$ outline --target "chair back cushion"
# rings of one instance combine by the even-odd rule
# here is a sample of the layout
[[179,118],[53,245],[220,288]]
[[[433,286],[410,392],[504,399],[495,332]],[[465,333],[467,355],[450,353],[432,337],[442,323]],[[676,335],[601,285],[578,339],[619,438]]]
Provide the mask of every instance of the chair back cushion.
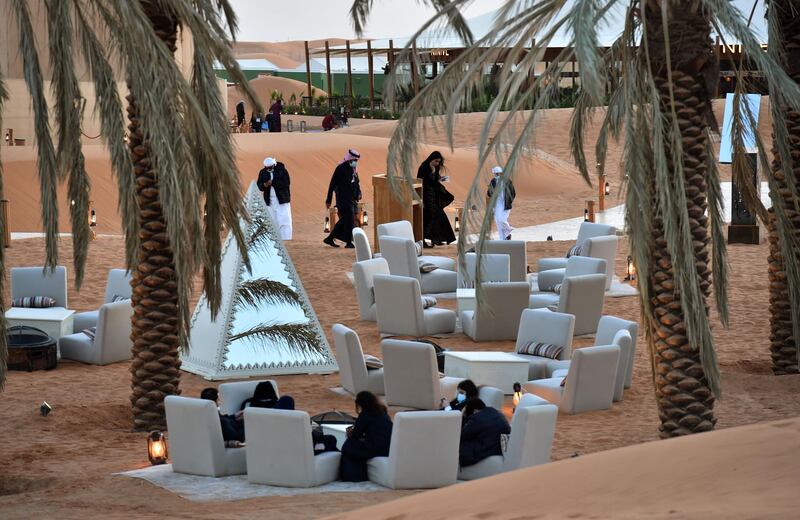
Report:
[[489,386],[479,386],[479,397],[486,405],[486,406],[494,408],[502,412],[505,401],[503,391],[498,388]]
[[605,409],[611,406],[616,380],[616,374],[621,349],[617,346],[598,346],[577,349],[573,354],[568,373],[560,406],[564,412],[572,414],[588,411]]
[[593,258],[584,255],[579,256],[574,256],[569,258],[564,273],[564,277],[593,274],[606,274],[606,263],[603,259]]
[[132,294],[131,284],[131,274],[124,269],[111,269],[108,274],[104,300],[105,303],[113,302],[115,296],[124,299],[130,299]]
[[267,381],[271,383],[277,396],[280,397],[277,381],[273,380],[248,380],[250,381],[233,382],[220,384],[218,388],[220,401],[220,413],[227,415],[234,414],[240,410],[244,401],[253,397],[257,385],[263,381]]
[[624,329],[628,331],[631,337],[631,345],[629,358],[626,362],[625,373],[625,381],[624,388],[630,388],[632,381],[632,377],[639,326],[637,322],[626,320],[612,316],[603,316],[599,320],[595,342],[595,345],[608,345],[614,343],[614,339],[618,331]]
[[541,309],[526,309],[522,311],[516,344],[516,352],[532,341],[563,346],[559,359],[570,359],[572,341],[575,323],[575,316]]
[[[408,239],[414,242],[414,236],[412,224],[408,221],[402,220],[404,221],[397,221],[380,224],[377,227],[378,237],[389,236]],[[383,247],[381,244],[381,251]]]
[[605,273],[608,277],[606,281],[606,289],[610,288],[611,282],[615,272],[617,246],[618,244],[618,237],[615,235],[611,236],[607,236],[593,237],[586,240],[583,247],[582,255],[598,259],[605,259]]
[[167,396],[165,400],[165,408],[169,442],[169,453],[172,460],[173,472],[210,476],[220,476],[226,473],[225,450],[219,415],[217,408],[212,401],[176,396]]
[[559,298],[558,312],[575,315],[574,335],[594,333],[603,310],[604,303],[606,274],[592,274],[567,277],[564,280]]
[[56,266],[54,270],[46,269],[42,267],[19,267],[11,268],[11,299],[15,300],[19,298],[33,296],[46,296],[55,300],[55,306],[67,308],[67,275],[65,266]]
[[366,260],[353,263],[352,267],[354,280],[354,284],[359,307],[359,315],[362,320],[376,321],[375,311],[374,284],[373,278],[375,274],[389,274],[389,268],[388,264],[384,258],[376,258],[374,259]]
[[99,311],[94,346],[96,350],[97,363],[102,365],[130,359],[131,355],[132,342],[130,338],[131,330],[131,319],[133,311],[130,299],[116,302],[106,303],[101,306]]
[[341,324],[334,324],[332,330],[335,347],[335,353],[339,367],[340,378],[342,386],[348,391],[353,394],[357,394],[359,391],[366,390],[368,386],[368,378],[367,369],[365,365],[363,351],[358,336],[355,331]]
[[434,347],[430,344],[411,341],[387,339],[381,343],[384,366],[384,381],[386,404],[392,406],[401,406],[429,410],[438,410],[441,403],[442,395]]
[[580,223],[579,232],[576,241],[576,245],[582,246],[586,239],[599,236],[616,235],[616,227],[611,225],[587,222]]
[[402,276],[411,277],[421,281],[421,277],[413,240],[388,236],[381,236],[379,239],[382,256],[386,259],[391,274],[397,276]]
[[527,254],[525,241],[517,240],[486,240],[484,247],[484,253],[493,254],[504,254],[509,255],[510,260],[509,271],[510,276],[508,281],[516,282],[527,281]]
[[564,348],[564,346],[539,342],[534,340],[529,343],[524,345],[517,350],[518,354],[537,356],[557,360],[561,359],[561,354]]
[[499,340],[511,340],[516,339],[522,313],[528,306],[530,294],[530,286],[525,282],[483,283],[483,288],[486,293],[486,306],[479,305],[474,314],[474,339],[478,341]]
[[272,485],[290,487],[305,487],[313,485],[315,480],[314,457],[309,416],[305,411],[269,409],[248,407],[245,411],[244,420],[247,443],[248,481]]
[[359,262],[372,259],[372,251],[366,233],[360,227],[355,227],[352,232],[353,236],[353,241],[356,252],[356,261]]
[[460,412],[423,411],[419,412],[400,412],[395,415],[389,458],[390,472],[390,480],[395,488],[405,489],[442,487],[456,482],[458,469],[458,456],[461,416]]
[[414,337],[421,337],[425,335],[425,327],[419,282],[415,279],[403,276],[383,275],[377,274],[373,277],[376,306],[376,314],[378,329],[380,333],[396,335],[408,335]]
[[[482,254],[481,265],[481,282],[508,282],[510,278],[510,257],[505,254]],[[476,271],[478,255],[475,253],[466,253],[465,258],[464,270],[458,269],[458,287],[467,288],[471,288],[475,286],[476,280]]]
[[551,404],[543,404],[538,406],[521,407],[516,410],[512,420],[510,440],[504,458],[504,471],[509,471],[550,462],[552,443],[555,431],[558,407]]
[[629,332],[625,329],[621,329],[616,334],[611,344],[620,347],[620,354],[615,381],[615,385],[613,399],[616,402],[622,400],[629,359],[632,355],[632,339]]

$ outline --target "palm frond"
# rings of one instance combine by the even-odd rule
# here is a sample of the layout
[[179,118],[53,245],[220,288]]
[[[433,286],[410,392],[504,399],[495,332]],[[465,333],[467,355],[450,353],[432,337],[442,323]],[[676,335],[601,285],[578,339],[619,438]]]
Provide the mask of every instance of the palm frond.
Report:
[[259,309],[263,304],[272,305],[285,305],[292,306],[301,304],[299,297],[295,291],[290,287],[280,282],[264,278],[258,278],[245,281],[240,283],[234,301],[234,306],[238,308],[248,306],[254,309]]
[[325,348],[320,342],[315,329],[310,324],[292,323],[286,324],[264,323],[239,333],[229,335],[228,340],[229,344],[239,340],[245,340],[261,348],[272,347],[292,353],[303,353],[320,354],[325,352]]
[[269,249],[267,246],[272,245],[273,241],[274,232],[270,217],[267,215],[253,218],[253,223],[254,225],[247,245],[250,250],[254,252],[265,252],[269,253]]

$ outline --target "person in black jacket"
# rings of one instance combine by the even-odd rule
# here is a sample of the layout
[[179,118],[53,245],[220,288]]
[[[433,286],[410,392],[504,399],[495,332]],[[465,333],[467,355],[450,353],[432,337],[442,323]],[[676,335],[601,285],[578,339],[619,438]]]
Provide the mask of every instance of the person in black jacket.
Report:
[[262,193],[270,214],[282,240],[292,240],[292,224],[290,184],[290,178],[289,173],[284,164],[268,156],[263,162],[264,166],[259,172],[257,186]]
[[491,407],[487,407],[482,400],[476,398],[468,401],[463,413],[467,418],[461,432],[459,452],[459,464],[463,467],[473,465],[493,455],[502,455],[501,434],[509,434],[511,430],[508,422],[501,412]]
[[508,220],[515,196],[515,190],[512,182],[510,178],[506,179],[502,178],[503,168],[496,166],[491,169],[494,176],[490,182],[487,192],[487,196],[491,198],[498,184],[501,184],[504,188],[502,192],[498,193],[495,203],[494,210],[494,216],[499,238],[505,240],[511,240],[511,233],[513,229],[509,224]]
[[340,247],[334,242],[334,238],[346,243],[346,248],[353,248],[352,237],[352,230],[355,226],[355,212],[356,206],[362,195],[357,170],[357,165],[360,155],[357,151],[349,149],[343,160],[336,168],[331,179],[325,203],[326,208],[330,208],[334,191],[336,195],[336,205],[338,216],[338,220],[328,236],[322,241],[332,247]]
[[441,181],[448,180],[446,176],[442,177],[440,172],[444,166],[444,158],[440,152],[434,150],[418,169],[417,178],[422,180],[423,218],[423,237],[431,241],[431,246],[445,244],[449,244],[455,241],[454,233],[444,209],[453,202],[454,196],[442,185]]
[[466,403],[475,398],[478,398],[479,394],[479,389],[471,379],[466,379],[458,383],[455,398],[449,403],[449,407],[445,407],[445,410],[449,410],[462,411],[466,405]]
[[347,432],[348,437],[341,449],[342,453],[340,467],[342,481],[359,482],[368,480],[367,463],[370,458],[381,456],[388,456],[390,446],[392,430],[392,423],[385,406],[379,402],[375,395],[367,391],[362,391],[357,394],[355,401],[356,411],[358,415],[356,422]]

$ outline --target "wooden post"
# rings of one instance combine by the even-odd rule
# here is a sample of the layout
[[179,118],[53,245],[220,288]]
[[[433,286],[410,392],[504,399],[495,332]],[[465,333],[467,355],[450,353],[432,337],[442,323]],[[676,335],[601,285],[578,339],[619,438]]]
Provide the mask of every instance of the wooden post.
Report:
[[308,41],[305,41],[304,44],[305,50],[306,72],[307,86],[308,96],[311,100],[310,106],[313,106],[312,86],[311,82],[310,61]]
[[[387,62],[389,69],[389,73],[393,72],[395,63],[394,62],[394,52],[393,41],[391,38],[389,41],[389,48],[387,54]],[[396,105],[397,101],[394,100],[391,108],[392,112],[395,112]],[[384,86],[384,99],[386,94]],[[383,85],[386,85],[385,81]]]
[[432,76],[435,78],[438,74],[438,62],[434,61],[432,63]]
[[352,78],[351,55],[350,41],[346,40],[347,66],[347,83],[348,87],[347,89],[347,93],[349,97],[348,105],[352,108],[353,91]]
[[11,238],[9,216],[9,201],[4,199],[0,201],[0,217],[2,220],[3,231],[2,236],[2,246],[7,248],[10,247],[11,242]]
[[605,211],[605,194],[606,174],[601,174],[598,176],[599,180],[598,186],[599,190],[598,205],[598,210],[601,212]]
[[595,221],[595,205],[594,200],[586,200],[586,209],[588,212],[588,221],[594,223]]
[[330,107],[330,100],[334,93],[334,92],[330,67],[330,54],[329,43],[326,39],[325,43],[326,71],[326,75],[328,95],[329,96],[328,101]]
[[369,97],[370,103],[370,110],[374,109],[374,80],[373,59],[371,43],[371,40],[367,40],[368,66]]
[[414,90],[415,96],[419,93],[419,83],[417,63],[417,49],[415,41],[412,44],[412,49],[411,66],[412,82]]

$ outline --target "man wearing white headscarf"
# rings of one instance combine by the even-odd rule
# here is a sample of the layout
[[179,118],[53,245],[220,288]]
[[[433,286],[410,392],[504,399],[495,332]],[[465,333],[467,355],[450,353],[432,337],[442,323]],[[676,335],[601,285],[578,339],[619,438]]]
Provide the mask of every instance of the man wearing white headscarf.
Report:
[[490,182],[486,196],[491,197],[495,189],[502,187],[496,198],[494,209],[494,216],[498,234],[498,238],[502,240],[511,240],[511,234],[513,229],[509,223],[508,220],[515,195],[515,190],[513,184],[510,179],[502,179],[503,168],[496,166],[491,169],[494,176]]
[[268,156],[263,162],[264,166],[259,173],[257,184],[259,190],[263,192],[264,199],[272,219],[283,241],[292,240],[292,219],[290,201],[290,177],[285,165]]

